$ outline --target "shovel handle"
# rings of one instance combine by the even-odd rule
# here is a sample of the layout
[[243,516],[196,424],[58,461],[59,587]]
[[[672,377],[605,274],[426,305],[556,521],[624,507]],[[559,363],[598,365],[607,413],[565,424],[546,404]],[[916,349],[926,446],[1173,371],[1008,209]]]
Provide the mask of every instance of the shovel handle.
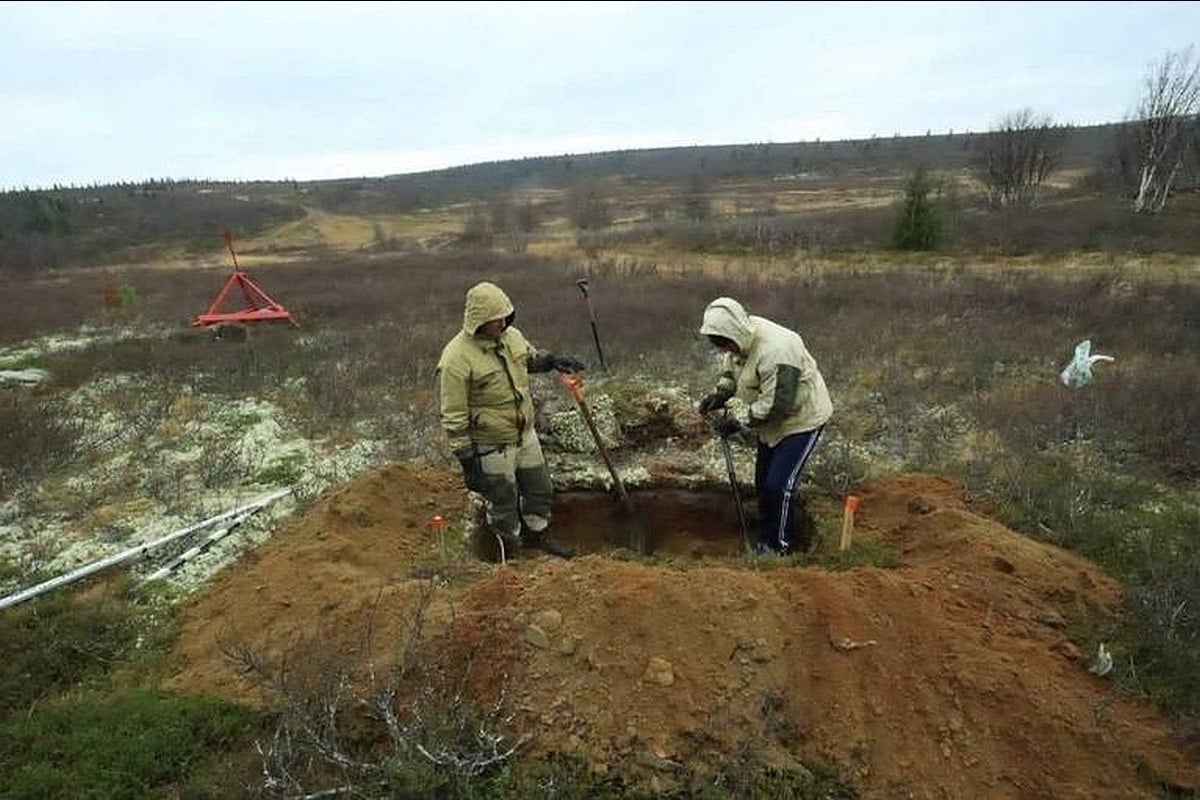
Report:
[[576,403],[578,409],[610,474],[619,497],[623,503],[629,503],[628,494],[605,446],[588,404],[585,402],[582,391],[582,373],[559,373],[559,380],[567,389]]
[[[749,527],[737,482],[736,471],[734,466],[731,448],[728,438],[718,434],[718,438],[725,462],[727,474],[733,494],[738,518],[742,533],[745,550],[747,554],[752,554],[754,550],[754,542],[751,536]],[[715,428],[716,420],[714,412],[708,412],[702,415],[709,424]]]
[[583,404],[582,381],[582,373],[558,373],[559,380],[567,389],[577,403]]
[[223,230],[223,239],[231,255],[236,270],[240,271],[240,266],[238,263],[236,254],[233,245],[233,235],[229,228],[225,227]]

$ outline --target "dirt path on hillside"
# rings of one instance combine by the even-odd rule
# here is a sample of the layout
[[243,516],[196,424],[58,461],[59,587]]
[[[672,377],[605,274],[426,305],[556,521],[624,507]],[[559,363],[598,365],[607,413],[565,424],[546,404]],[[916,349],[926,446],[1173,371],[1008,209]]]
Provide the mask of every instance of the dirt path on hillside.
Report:
[[[903,555],[898,569],[861,568],[837,573],[812,568],[749,566],[738,558],[646,563],[593,554],[567,562],[537,555],[506,566],[482,564],[473,572],[438,584],[427,622],[434,640],[479,648],[474,686],[477,697],[495,697],[503,687],[517,727],[531,737],[528,752],[565,751],[584,755],[598,770],[617,766],[641,771],[650,786],[667,787],[675,770],[719,763],[746,750],[780,766],[826,759],[848,766],[866,798],[1154,798],[1159,784],[1200,788],[1196,754],[1171,739],[1167,722],[1149,704],[1116,691],[1110,681],[1087,673],[1087,659],[1066,636],[1068,620],[1110,615],[1119,603],[1119,587],[1089,563],[1067,552],[1032,541],[969,511],[956,487],[936,478],[907,476],[864,492],[855,536],[881,540]],[[307,635],[349,653],[369,637],[378,654],[402,639],[439,551],[429,518],[463,519],[464,497],[456,475],[409,465],[395,465],[355,480],[322,500],[186,604],[171,684],[176,688],[261,699],[223,652],[234,641],[273,657]]]

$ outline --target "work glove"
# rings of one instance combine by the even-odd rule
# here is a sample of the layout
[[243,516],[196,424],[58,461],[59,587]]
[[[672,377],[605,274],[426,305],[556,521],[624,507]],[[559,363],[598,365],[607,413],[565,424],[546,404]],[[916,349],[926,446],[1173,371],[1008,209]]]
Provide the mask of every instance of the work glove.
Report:
[[552,355],[550,358],[550,365],[556,370],[563,373],[574,373],[584,371],[586,368],[584,362],[574,356],[568,355]]
[[724,391],[717,391],[705,396],[700,402],[698,411],[702,414],[707,414],[723,408],[732,395]]
[[454,454],[458,460],[462,469],[465,486],[471,491],[482,492],[484,487],[484,473],[480,457],[473,447],[466,447],[455,451]]
[[739,434],[744,430],[744,426],[735,418],[730,416],[725,416],[718,419],[714,422],[714,427],[718,434],[723,438],[727,438]]

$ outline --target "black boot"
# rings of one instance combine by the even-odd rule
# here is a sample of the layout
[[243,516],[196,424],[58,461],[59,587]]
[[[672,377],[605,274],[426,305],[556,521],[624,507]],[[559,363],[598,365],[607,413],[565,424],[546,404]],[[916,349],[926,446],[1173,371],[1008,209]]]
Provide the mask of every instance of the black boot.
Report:
[[567,559],[573,558],[576,554],[575,550],[568,545],[555,539],[545,532],[536,533],[526,530],[523,536],[525,546],[535,549],[539,549],[548,554]]

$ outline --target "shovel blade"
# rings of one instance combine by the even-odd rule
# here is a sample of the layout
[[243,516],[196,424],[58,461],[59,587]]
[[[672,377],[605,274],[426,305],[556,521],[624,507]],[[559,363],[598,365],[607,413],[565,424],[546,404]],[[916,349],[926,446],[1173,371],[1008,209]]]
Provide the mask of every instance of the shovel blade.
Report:
[[621,503],[621,531],[624,544],[632,551],[645,555],[650,553],[650,534],[649,529],[644,519],[638,512],[632,501],[627,496]]

